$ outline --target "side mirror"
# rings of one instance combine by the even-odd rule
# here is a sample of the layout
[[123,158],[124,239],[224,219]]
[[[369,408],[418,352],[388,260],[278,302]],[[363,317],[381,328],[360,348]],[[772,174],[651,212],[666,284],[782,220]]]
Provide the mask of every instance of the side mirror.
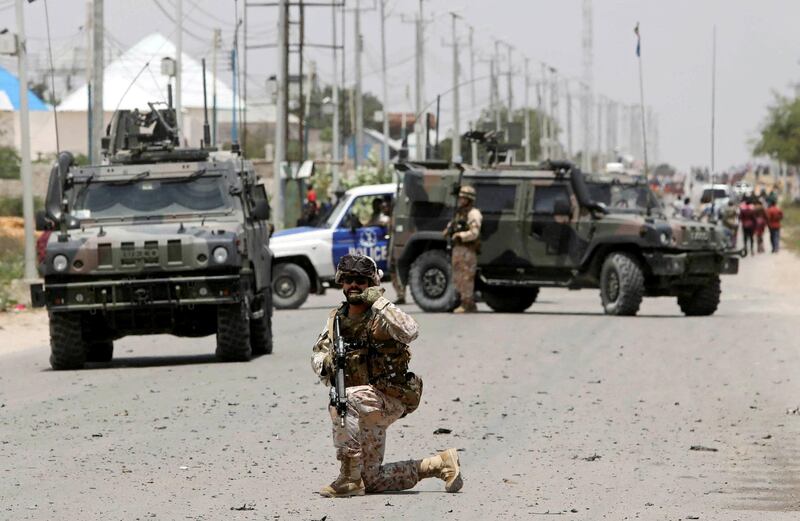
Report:
[[36,231],[45,231],[51,228],[50,224],[46,217],[45,211],[41,210],[35,212],[35,227]]
[[251,214],[253,219],[261,221],[269,220],[270,216],[270,206],[266,200],[260,200],[256,202]]
[[554,216],[564,216],[568,217],[572,215],[572,209],[569,201],[562,199],[558,199],[554,201],[553,212]]

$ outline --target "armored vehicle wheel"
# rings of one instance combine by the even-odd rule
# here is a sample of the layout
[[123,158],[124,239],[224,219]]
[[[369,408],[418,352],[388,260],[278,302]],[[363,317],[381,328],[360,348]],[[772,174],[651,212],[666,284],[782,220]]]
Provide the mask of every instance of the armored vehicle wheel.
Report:
[[86,347],[82,335],[82,322],[80,313],[74,312],[49,312],[49,319],[51,351],[50,361],[51,367],[55,370],[83,369],[86,359]]
[[105,363],[111,361],[113,357],[113,341],[107,341],[87,342],[86,353],[86,361],[91,362],[101,362]]
[[429,312],[450,312],[456,307],[456,296],[452,279],[450,258],[444,250],[429,250],[417,257],[410,267],[409,276],[409,284],[413,298],[420,308]]
[[256,296],[258,307],[253,306],[257,312],[264,312],[260,318],[251,318],[250,323],[250,344],[253,355],[258,355],[271,354],[273,350],[272,327],[272,313],[271,294],[268,288],[261,294]]
[[719,277],[715,277],[706,285],[695,287],[689,292],[678,296],[678,303],[683,313],[687,316],[707,316],[711,315],[717,310],[721,294],[720,281]]
[[504,287],[500,288],[495,288],[485,289],[481,291],[485,303],[495,312],[512,313],[518,313],[523,312],[533,304],[538,296],[539,291],[539,287],[527,288]]
[[300,307],[306,300],[310,291],[310,280],[308,274],[300,266],[290,263],[276,265],[273,275],[272,286],[273,300],[274,306],[278,309],[295,309]]
[[605,260],[602,266],[600,276],[601,298],[605,313],[611,315],[634,316],[638,312],[644,293],[644,277],[640,266],[636,259],[627,253],[612,253]]
[[248,361],[251,357],[249,312],[243,302],[235,304],[225,304],[217,306],[217,341],[216,356],[224,361]]

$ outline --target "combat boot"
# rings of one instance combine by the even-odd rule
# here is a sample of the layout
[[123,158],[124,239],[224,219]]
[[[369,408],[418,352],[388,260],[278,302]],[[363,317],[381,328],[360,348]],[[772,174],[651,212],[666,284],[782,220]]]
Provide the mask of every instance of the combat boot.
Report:
[[465,313],[472,313],[477,312],[477,308],[475,302],[472,300],[462,300],[460,306],[456,308],[453,312],[458,314]]
[[365,486],[361,476],[361,466],[360,461],[356,458],[344,458],[341,463],[340,473],[337,479],[329,485],[325,487],[319,492],[321,496],[335,498],[357,496],[361,496],[365,494]]
[[450,448],[434,456],[421,460],[418,470],[418,475],[420,479],[435,477],[445,481],[445,490],[448,492],[457,492],[463,487],[463,482],[460,470],[460,466],[457,452],[455,448]]

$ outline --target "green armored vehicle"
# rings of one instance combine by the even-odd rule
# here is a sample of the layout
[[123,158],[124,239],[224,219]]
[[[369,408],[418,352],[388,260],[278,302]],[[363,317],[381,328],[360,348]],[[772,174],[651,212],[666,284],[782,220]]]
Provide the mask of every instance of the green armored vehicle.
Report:
[[272,352],[271,318],[272,314],[269,207],[264,186],[259,184],[252,164],[235,153],[221,153],[205,148],[193,149],[179,148],[173,108],[158,109],[151,104],[151,112],[118,111],[112,120],[108,137],[102,141],[108,164],[83,167],[76,166],[70,153],[61,153],[50,175],[45,212],[37,215],[37,228],[47,230],[40,242],[38,267],[45,284],[31,287],[34,306],[47,306],[50,321],[51,365],[55,370],[83,368],[85,362],[107,362],[113,358],[113,342],[123,336],[164,333],[189,337],[217,334],[216,356],[227,361],[248,360],[254,354],[267,354]]
[[551,162],[540,165],[501,165],[477,169],[432,162],[398,164],[403,177],[395,204],[391,256],[401,280],[409,287],[417,304],[426,311],[449,311],[457,305],[458,298],[451,282],[450,261],[443,230],[453,214],[459,185],[472,185],[477,191],[477,206],[483,214],[476,288],[489,308],[502,312],[522,312],[535,302],[540,287],[599,288],[604,312],[613,315],[636,315],[644,296],[675,296],[682,311],[689,316],[710,315],[716,311],[720,298],[720,274],[737,274],[739,252],[729,251],[723,229],[707,223],[669,220],[645,182],[622,176],[584,175],[569,162]]

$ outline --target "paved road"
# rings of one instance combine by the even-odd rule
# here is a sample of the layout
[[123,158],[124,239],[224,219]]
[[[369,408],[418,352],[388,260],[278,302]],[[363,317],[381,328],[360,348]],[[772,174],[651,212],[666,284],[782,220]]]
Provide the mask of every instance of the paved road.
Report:
[[[494,314],[482,307],[478,316],[428,315],[409,305],[423,332],[414,346],[413,368],[425,378],[425,399],[418,412],[399,421],[390,432],[386,460],[419,458],[451,445],[460,448],[466,481],[462,494],[444,494],[439,483],[429,479],[410,492],[344,500],[325,500],[314,493],[337,473],[326,415],[327,389],[317,384],[308,364],[309,349],[337,295],[313,298],[303,310],[276,312],[276,353],[245,364],[219,364],[212,359],[213,339],[187,340],[164,336],[125,339],[117,343],[115,362],[80,372],[50,372],[45,346],[13,349],[17,338],[0,330],[0,519],[78,519],[85,520],[180,519],[225,520],[476,519],[691,519],[733,520],[796,519],[800,508],[800,424],[799,391],[798,315],[800,262],[787,254],[745,259],[742,276],[723,279],[724,302],[714,318],[682,318],[673,299],[647,300],[638,318],[603,317],[596,291],[543,290],[539,301],[525,315]],[[438,426],[453,429],[450,435],[433,435]],[[694,445],[716,450],[689,450]]]

